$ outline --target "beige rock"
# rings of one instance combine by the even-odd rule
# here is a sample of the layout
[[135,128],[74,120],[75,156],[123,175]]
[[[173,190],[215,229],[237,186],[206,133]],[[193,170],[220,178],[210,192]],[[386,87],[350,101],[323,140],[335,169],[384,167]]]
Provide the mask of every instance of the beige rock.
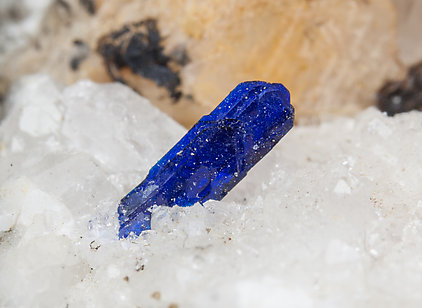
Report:
[[[11,80],[30,72],[47,72],[67,84],[82,78],[89,78],[98,82],[110,81],[99,54],[95,52],[99,37],[119,28],[124,24],[139,21],[149,17],[157,18],[159,27],[165,39],[164,46],[169,55],[176,49],[185,48],[192,62],[181,68],[182,88],[185,97],[178,103],[172,102],[166,91],[155,86],[152,82],[136,76],[127,69],[121,72],[128,84],[149,98],[152,102],[186,126],[191,125],[204,113],[214,108],[237,83],[246,80],[264,80],[283,83],[290,89],[300,122],[338,114],[351,114],[373,103],[374,94],[384,80],[397,77],[401,71],[396,54],[395,9],[389,0],[284,0],[280,1],[262,0],[224,0],[196,1],[192,0],[96,1],[97,13],[92,16],[75,0],[68,0],[69,9],[64,9],[55,3],[43,26],[44,31],[37,40],[38,49],[30,46],[3,62],[2,74]],[[69,63],[74,52],[73,42],[76,38],[85,41],[91,50],[90,54],[77,71],[70,70]]]
[[398,14],[398,42],[400,59],[407,65],[412,65],[422,60],[422,42],[420,38],[420,30],[422,26],[422,1],[416,0],[393,0],[393,2],[396,6]]
[[[290,89],[299,117],[354,112],[371,103],[373,94],[385,78],[393,76],[398,72],[395,57],[394,28],[394,14],[391,5],[386,1],[295,1],[249,1],[246,6],[243,1],[232,1],[214,16],[207,18],[208,24],[204,26],[201,43],[194,46],[192,57],[207,60],[193,62],[186,71],[193,71],[193,79],[185,78],[187,88],[192,90],[195,98],[205,104],[214,105],[239,81],[251,79],[260,79],[283,83]],[[192,28],[199,29],[201,24],[193,22]]]

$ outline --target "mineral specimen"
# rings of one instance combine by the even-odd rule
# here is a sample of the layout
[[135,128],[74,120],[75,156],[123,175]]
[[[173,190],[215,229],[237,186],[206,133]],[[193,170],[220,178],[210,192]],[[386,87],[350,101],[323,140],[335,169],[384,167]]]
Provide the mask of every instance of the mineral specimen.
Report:
[[414,65],[409,68],[406,78],[401,81],[388,81],[379,91],[377,97],[378,103],[378,107],[381,111],[385,111],[389,116],[393,116],[398,113],[407,112],[414,110],[418,110],[422,111],[422,62]]
[[98,44],[98,51],[102,56],[108,72],[112,79],[121,82],[126,83],[123,77],[118,76],[118,71],[123,67],[129,67],[133,72],[151,80],[155,81],[157,85],[167,88],[172,98],[176,99],[180,98],[181,93],[176,89],[180,84],[180,79],[177,73],[172,70],[169,66],[170,58],[163,53],[162,38],[158,29],[156,20],[152,19],[142,21],[126,25],[120,29],[100,38]]
[[118,210],[120,223],[119,237],[124,238],[132,233],[138,235],[145,230],[150,229],[151,211],[154,205],[163,205],[171,207],[175,205],[184,206],[190,206],[198,202],[202,203],[208,200],[220,200],[238,183],[244,178],[249,170],[274,147],[281,138],[292,128],[294,119],[294,110],[290,102],[290,96],[288,90],[282,85],[257,81],[241,83],[230,93],[214,111],[203,117],[193,127],[171,150],[153,166],[145,180],[121,200]]

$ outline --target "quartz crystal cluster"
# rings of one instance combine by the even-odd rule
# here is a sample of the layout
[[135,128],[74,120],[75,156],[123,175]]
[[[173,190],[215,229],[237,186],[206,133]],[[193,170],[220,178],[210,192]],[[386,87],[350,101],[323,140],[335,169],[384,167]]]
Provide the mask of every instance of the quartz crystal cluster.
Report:
[[153,229],[136,238],[121,240],[116,236],[119,228],[116,206],[123,195],[144,178],[150,169],[187,131],[127,87],[119,84],[96,84],[85,80],[66,88],[45,76],[28,76],[14,85],[5,105],[5,114],[0,123],[0,307],[234,307],[420,307],[422,302],[422,189],[420,183],[422,160],[422,113],[415,111],[389,117],[372,107],[352,118],[343,118],[313,126],[295,126],[223,200],[185,207],[158,207],[153,209],[151,219]]
[[281,84],[271,84],[264,82],[255,81],[241,83],[229,94],[213,112],[201,118],[197,124],[165,155],[157,163],[150,171],[145,180],[125,197],[119,205],[120,237],[126,237],[131,233],[138,235],[143,231],[150,229],[150,222],[151,212],[154,205],[178,206],[191,206],[197,202],[203,203],[208,200],[220,200],[238,183],[244,178],[249,170],[270,151],[285,134],[292,128],[294,120],[294,110],[290,103],[290,95],[287,89]]

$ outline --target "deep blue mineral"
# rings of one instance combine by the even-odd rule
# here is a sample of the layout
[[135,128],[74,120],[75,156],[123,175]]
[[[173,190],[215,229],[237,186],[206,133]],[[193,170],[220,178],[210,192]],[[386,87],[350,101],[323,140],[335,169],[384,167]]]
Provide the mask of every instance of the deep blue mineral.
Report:
[[203,116],[179,142],[152,167],[144,181],[135,188],[121,200],[118,210],[120,225],[119,237],[124,238],[131,234],[138,235],[143,231],[150,229],[151,210],[154,205],[165,206],[190,206],[198,202],[202,203],[208,200],[220,200],[238,183],[244,178],[249,170],[270,151],[285,134],[292,128],[294,120],[294,109],[290,102],[290,93],[282,84],[274,84],[258,81],[240,83],[209,115]]

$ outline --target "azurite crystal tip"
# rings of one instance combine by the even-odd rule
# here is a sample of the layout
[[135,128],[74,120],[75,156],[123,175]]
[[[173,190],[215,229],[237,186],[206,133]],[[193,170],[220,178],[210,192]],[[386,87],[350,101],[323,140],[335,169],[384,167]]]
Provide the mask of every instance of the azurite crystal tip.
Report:
[[208,200],[220,200],[238,183],[244,178],[249,170],[272,149],[283,136],[292,128],[294,120],[294,109],[290,102],[290,93],[282,84],[274,84],[258,81],[240,83],[209,115],[203,116],[179,142],[152,167],[144,181],[135,188],[121,200],[118,209],[120,226],[119,237],[124,238],[131,234],[138,235],[143,231],[150,229],[151,210],[154,205],[165,206],[190,206],[198,202],[202,203]]

